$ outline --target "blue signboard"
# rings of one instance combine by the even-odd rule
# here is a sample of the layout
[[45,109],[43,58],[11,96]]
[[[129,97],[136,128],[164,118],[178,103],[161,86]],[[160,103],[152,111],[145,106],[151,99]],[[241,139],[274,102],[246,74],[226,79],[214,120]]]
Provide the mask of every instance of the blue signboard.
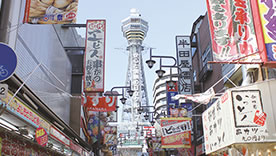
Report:
[[12,48],[11,49],[8,45],[1,43],[0,44],[0,82],[7,80],[14,72],[16,68],[17,64],[17,57],[15,53]]
[[176,105],[177,107],[179,103],[178,100],[174,100],[171,98],[179,93],[176,91],[172,92],[167,92],[167,104],[168,110],[167,108],[168,112],[167,112],[169,116],[170,114],[170,110],[169,112],[170,108],[174,107],[175,109]]

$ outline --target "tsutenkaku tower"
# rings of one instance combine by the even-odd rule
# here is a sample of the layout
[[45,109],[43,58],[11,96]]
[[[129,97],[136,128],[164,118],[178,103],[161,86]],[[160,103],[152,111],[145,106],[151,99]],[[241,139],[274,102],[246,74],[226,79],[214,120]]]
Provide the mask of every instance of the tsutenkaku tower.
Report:
[[125,38],[127,39],[128,43],[127,51],[129,51],[128,70],[127,69],[126,85],[128,86],[131,80],[132,89],[134,93],[132,97],[127,96],[128,101],[127,99],[126,103],[123,107],[122,122],[144,122],[144,118],[141,118],[142,115],[138,113],[137,109],[140,105],[144,106],[148,105],[148,97],[146,88],[146,84],[142,60],[142,55],[141,53],[143,50],[142,42],[146,36],[148,29],[148,22],[142,19],[141,16],[136,9],[131,9],[131,15],[122,21],[122,31]]

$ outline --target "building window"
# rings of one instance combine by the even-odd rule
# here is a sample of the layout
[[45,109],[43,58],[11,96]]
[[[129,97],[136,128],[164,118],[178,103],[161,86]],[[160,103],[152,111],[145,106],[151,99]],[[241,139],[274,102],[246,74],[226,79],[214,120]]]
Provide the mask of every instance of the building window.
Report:
[[209,62],[207,61],[212,61],[211,45],[210,47],[210,45],[212,44],[208,44],[207,48],[205,50],[202,55],[203,68],[207,63]]
[[140,19],[138,18],[131,18],[131,23],[140,23]]
[[198,81],[197,80],[197,72],[198,71],[194,70],[193,75],[194,82]]
[[192,57],[193,57],[197,49],[198,48],[191,48],[192,52]]

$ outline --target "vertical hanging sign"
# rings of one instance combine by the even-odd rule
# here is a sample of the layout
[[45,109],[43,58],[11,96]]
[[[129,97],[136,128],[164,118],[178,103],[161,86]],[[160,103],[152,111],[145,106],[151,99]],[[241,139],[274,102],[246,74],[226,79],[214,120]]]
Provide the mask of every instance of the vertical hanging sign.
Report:
[[261,63],[261,57],[262,53],[259,49],[257,41],[256,34],[254,26],[251,7],[250,0],[230,0],[232,1],[225,0],[215,1],[211,0],[207,0],[207,5],[209,20],[210,29],[212,40],[213,60],[218,63],[223,62],[228,62],[235,63],[233,62],[256,63]]
[[85,52],[84,59],[84,91],[87,92],[104,92],[104,78],[105,56],[105,39],[106,25],[106,21],[104,20],[88,20],[87,23]]
[[192,64],[191,53],[190,36],[176,36],[176,46],[178,65],[179,66],[181,70],[179,71],[180,76],[179,81],[179,93],[182,94],[192,94],[192,90],[191,83],[192,85],[191,78],[191,73],[190,69]]
[[172,115],[174,113],[172,113],[170,108],[174,108],[178,107],[179,103],[178,104],[178,100],[173,100],[172,97],[178,94],[178,86],[177,82],[174,82],[174,87],[170,87],[168,83],[169,83],[167,80],[166,84],[167,100],[167,111],[168,115]]
[[[265,45],[267,53],[267,60],[270,61],[276,61],[276,25],[275,27],[276,19],[276,1],[270,1],[258,0],[258,6],[260,17],[260,23],[259,20],[257,24],[261,23],[262,27]],[[254,10],[252,11],[256,11],[256,12],[258,11]],[[256,20],[255,17],[254,20]]]

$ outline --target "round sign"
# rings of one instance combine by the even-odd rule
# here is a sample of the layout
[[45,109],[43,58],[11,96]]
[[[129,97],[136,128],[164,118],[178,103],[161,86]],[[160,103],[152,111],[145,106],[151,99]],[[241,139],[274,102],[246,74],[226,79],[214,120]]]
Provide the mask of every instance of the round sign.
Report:
[[3,43],[0,43],[0,82],[7,80],[10,76],[11,77],[15,70],[17,65],[17,57],[15,53],[12,48],[11,48],[7,45]]

